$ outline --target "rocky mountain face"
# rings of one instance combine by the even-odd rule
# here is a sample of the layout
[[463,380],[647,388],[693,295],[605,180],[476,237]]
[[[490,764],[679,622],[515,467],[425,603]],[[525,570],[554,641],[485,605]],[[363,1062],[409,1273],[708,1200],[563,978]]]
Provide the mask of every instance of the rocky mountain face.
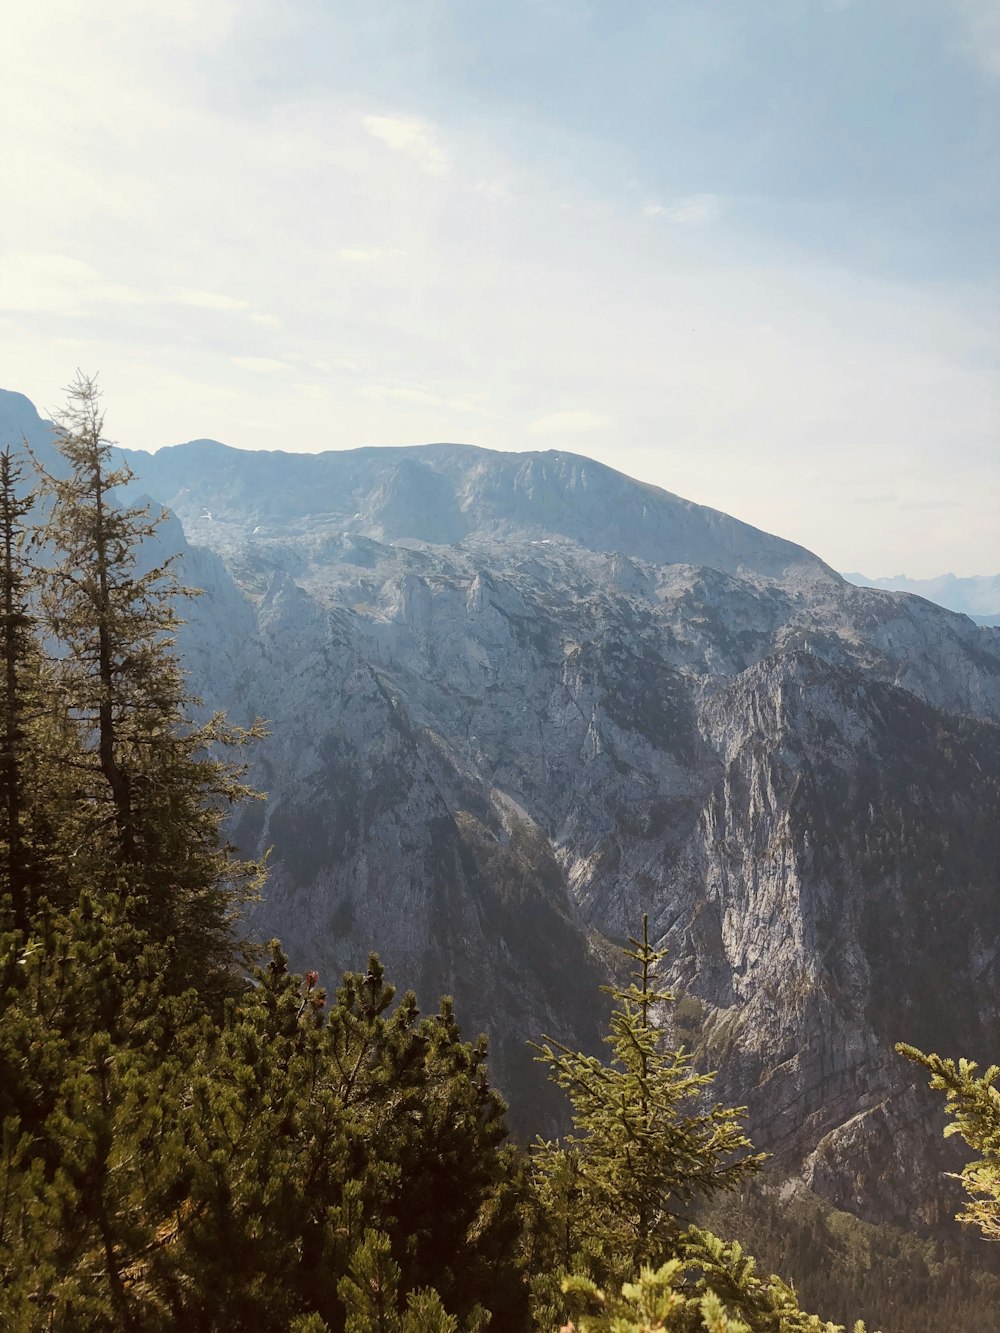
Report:
[[[448,445],[308,455],[245,453],[203,440],[130,459],[135,485],[174,511],[163,539],[185,549],[185,578],[207,591],[191,605],[183,646],[194,690],[237,720],[269,719],[252,776],[268,799],[243,811],[234,834],[249,852],[271,847],[272,878],[253,929],[283,937],[295,963],[330,977],[377,947],[394,975],[430,1006],[442,991],[454,994],[465,1029],[490,1032],[498,1079],[536,1128],[552,1122],[525,1040],[543,1032],[593,1047],[604,1021],[597,986],[613,962],[613,943],[636,930],[646,911],[683,999],[664,1020],[720,1069],[720,1097],[748,1104],[754,1140],[827,1197],[869,1218],[938,1221],[952,1208],[941,1180],[940,1116],[891,1047],[899,1039],[988,1062],[996,1056],[1000,990],[1000,633],[914,597],[852,586],[806,550],[567,453],[506,454]],[[2,409],[44,450],[45,426],[6,394]]]

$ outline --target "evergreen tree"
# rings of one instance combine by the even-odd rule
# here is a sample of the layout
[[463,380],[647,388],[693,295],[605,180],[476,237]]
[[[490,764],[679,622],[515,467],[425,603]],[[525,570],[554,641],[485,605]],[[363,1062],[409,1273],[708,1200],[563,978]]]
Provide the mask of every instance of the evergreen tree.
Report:
[[532,1260],[536,1328],[622,1333],[661,1329],[685,1333],[844,1333],[839,1327],[801,1310],[794,1291],[777,1276],[758,1277],[753,1259],[740,1248],[684,1221],[691,1201],[734,1187],[759,1169],[764,1157],[755,1153],[740,1126],[741,1109],[706,1104],[705,1093],[715,1076],[696,1073],[685,1050],[669,1048],[654,1019],[656,1007],[675,1000],[657,981],[657,968],[665,954],[650,946],[645,916],[641,939],[632,939],[625,955],[634,966],[629,985],[606,988],[614,1000],[608,1042],[614,1055],[608,1065],[549,1039],[537,1049],[573,1106],[573,1132],[559,1143],[536,1143],[532,1161],[540,1215]]
[[[459,1322],[446,1312],[438,1294],[431,1289],[408,1293],[405,1310],[400,1313],[399,1283],[402,1272],[392,1258],[389,1238],[382,1233],[369,1230],[352,1260],[349,1273],[338,1284],[338,1291],[346,1310],[345,1333],[459,1333]],[[466,1325],[461,1333],[479,1333],[489,1321],[488,1316],[478,1316]]]
[[31,606],[31,593],[37,579],[27,557],[28,531],[24,522],[33,509],[35,496],[23,488],[23,469],[8,447],[0,453],[0,652],[3,664],[0,729],[0,872],[17,930],[25,931],[46,869],[46,849],[54,837],[53,812],[46,808],[46,788],[50,799],[57,777],[45,739],[51,697]]
[[901,1043],[896,1048],[899,1053],[924,1067],[930,1074],[929,1086],[946,1094],[946,1112],[953,1118],[944,1131],[946,1137],[958,1134],[979,1157],[965,1166],[960,1177],[970,1198],[957,1220],[977,1226],[988,1240],[1000,1240],[1000,1086],[1000,1066],[990,1066],[982,1076],[976,1077],[977,1063],[962,1058],[957,1063],[934,1054],[928,1055],[911,1046]]
[[94,885],[127,890],[137,917],[161,939],[173,939],[176,987],[195,979],[202,985],[225,970],[232,956],[234,917],[259,883],[259,866],[236,859],[219,836],[225,807],[252,794],[240,781],[241,771],[215,757],[220,746],[242,745],[252,734],[227,726],[220,715],[198,726],[189,717],[197,701],[189,697],[173,647],[179,596],[190,592],[178,586],[172,558],[143,570],[139,561],[160,520],[147,509],[117,504],[113,493],[132,479],[128,466],[114,466],[96,383],[80,374],[69,390],[69,406],[57,423],[56,445],[69,468],[64,478],[39,470],[51,507],[43,535],[55,561],[44,573],[42,602],[48,631],[61,646],[57,680],[76,739],[66,762],[78,776],[71,847],[63,863],[72,902],[79,889]]
[[[609,1296],[587,1277],[574,1276],[564,1280],[563,1287],[572,1312],[572,1322],[565,1324],[561,1333],[705,1333],[845,1333],[843,1328],[800,1311],[791,1291],[777,1278],[762,1280],[753,1275],[753,1266],[736,1247],[726,1247],[717,1242],[705,1252],[709,1270],[692,1279],[699,1271],[696,1260],[672,1259],[657,1269],[643,1267],[636,1281],[623,1283],[620,1296]],[[710,1285],[713,1279],[724,1281],[725,1298]],[[866,1333],[863,1321],[853,1325],[853,1333]]]
[[0,736],[0,784],[2,788],[4,875],[11,896],[15,926],[20,930],[25,930],[31,888],[23,828],[24,785],[24,702],[23,671],[25,659],[33,644],[26,604],[24,570],[19,556],[24,537],[22,520],[32,507],[33,498],[20,499],[15,491],[16,465],[8,448],[0,454],[0,604],[4,674],[3,707],[3,727]]
[[[27,937],[9,931],[0,944],[0,1328],[245,1330],[249,1333],[282,1333],[304,1318],[333,1331],[362,1327],[374,1299],[389,1329],[409,1333],[475,1332],[495,1314],[495,1326],[514,1330],[528,1326],[519,1229],[506,1217],[520,1202],[489,1115],[467,1113],[481,1100],[467,1074],[475,1053],[441,1017],[420,1020],[409,995],[389,1013],[390,990],[375,959],[366,974],[349,975],[331,1012],[313,974],[291,975],[278,949],[251,989],[230,1000],[220,1023],[194,993],[170,995],[166,950],[130,923],[128,899],[106,896],[63,914],[39,912]],[[428,1201],[425,1173],[435,1153],[440,1159]]]
[[628,986],[606,988],[615,1001],[607,1041],[614,1055],[608,1064],[549,1039],[536,1048],[572,1104],[573,1132],[560,1142],[538,1142],[533,1155],[536,1186],[546,1216],[554,1266],[568,1271],[581,1265],[599,1282],[624,1280],[645,1264],[660,1264],[678,1253],[684,1211],[695,1197],[731,1188],[759,1168],[762,1157],[750,1154],[751,1145],[740,1127],[741,1109],[704,1105],[704,1094],[714,1075],[695,1073],[689,1053],[667,1047],[662,1029],[653,1022],[656,1007],[673,1001],[674,995],[658,986],[656,971],[665,954],[650,946],[645,916],[641,939],[632,939],[625,955],[635,967]]
[[36,911],[28,936],[13,932],[0,940],[0,1115],[4,1134],[0,1176],[0,1327],[15,1329],[56,1328],[156,1329],[174,1327],[162,1294],[145,1282],[150,1256],[172,1236],[174,1211],[183,1196],[184,1146],[181,1134],[190,1069],[198,1067],[206,1041],[206,1020],[194,996],[170,996],[164,987],[165,949],[149,943],[128,921],[124,902],[109,895],[98,901],[85,897],[71,913]]

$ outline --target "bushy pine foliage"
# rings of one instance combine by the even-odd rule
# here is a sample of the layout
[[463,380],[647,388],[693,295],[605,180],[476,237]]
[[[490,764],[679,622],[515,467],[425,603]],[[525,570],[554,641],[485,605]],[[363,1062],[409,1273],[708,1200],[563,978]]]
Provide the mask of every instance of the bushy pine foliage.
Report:
[[[844,1333],[841,1328],[800,1311],[792,1293],[775,1277],[764,1282],[752,1276],[752,1265],[736,1246],[725,1246],[713,1239],[713,1243],[703,1242],[705,1267],[699,1280],[692,1282],[692,1260],[673,1259],[656,1269],[643,1267],[636,1281],[624,1283],[618,1297],[609,1297],[589,1279],[577,1276],[566,1279],[562,1286],[575,1315],[560,1333],[705,1333],[810,1333]],[[865,1333],[864,1323],[857,1322],[852,1333]],[[740,1310],[740,1316],[733,1315],[727,1301]],[[721,1284],[725,1299],[711,1283]]]
[[0,703],[0,863],[14,924],[24,930],[43,883],[49,881],[62,819],[68,807],[68,774],[57,758],[65,755],[66,723],[58,708],[53,707],[53,677],[39,641],[39,627],[34,595],[37,590],[37,574],[30,557],[30,522],[37,496],[27,485],[25,463],[7,447],[0,451],[0,647],[3,675]]
[[963,1058],[957,1062],[932,1054],[925,1054],[914,1047],[902,1043],[897,1046],[898,1052],[930,1072],[930,1088],[945,1092],[947,1113],[951,1119],[944,1131],[946,1137],[958,1134],[979,1157],[964,1167],[960,1177],[970,1198],[957,1220],[977,1226],[987,1240],[1000,1241],[1000,1085],[1000,1066],[993,1065],[977,1078],[978,1064]]
[[347,974],[332,1006],[313,977],[290,974],[279,949],[217,1024],[194,992],[171,996],[165,984],[165,950],[136,931],[120,898],[87,899],[63,917],[48,913],[28,935],[10,931],[0,942],[0,1115],[0,1328],[287,1329],[297,1317],[315,1313],[331,1329],[366,1326],[347,1320],[360,1298],[350,1284],[383,1254],[385,1327],[421,1328],[416,1315],[437,1309],[431,1287],[470,1333],[495,1313],[502,1327],[526,1326],[525,1289],[518,1253],[521,1200],[518,1166],[503,1149],[502,1103],[485,1081],[481,1047],[462,1042],[450,1010],[420,1019],[411,994],[396,1005],[374,957],[366,974]]

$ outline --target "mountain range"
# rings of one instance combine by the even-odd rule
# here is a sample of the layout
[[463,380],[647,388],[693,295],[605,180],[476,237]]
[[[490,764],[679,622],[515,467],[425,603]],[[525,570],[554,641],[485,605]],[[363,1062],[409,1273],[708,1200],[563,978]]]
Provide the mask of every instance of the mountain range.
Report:
[[1000,575],[959,577],[949,573],[932,579],[913,579],[903,575],[872,579],[860,573],[845,573],[844,577],[855,585],[908,592],[925,598],[949,609],[967,614],[977,623],[994,626],[1000,624]]
[[[147,454],[123,451],[135,475],[129,494],[151,496],[172,512],[158,539],[183,553],[183,579],[205,591],[189,604],[181,645],[194,692],[239,722],[261,715],[269,724],[250,776],[268,798],[242,812],[232,834],[248,853],[271,848],[271,879],[251,927],[283,938],[297,967],[316,967],[327,980],[377,947],[392,974],[426,1005],[451,992],[466,1029],[489,1032],[498,1081],[519,1109],[521,1131],[550,1128],[558,1114],[524,1042],[543,1033],[596,1050],[605,1013],[597,988],[615,966],[615,948],[647,915],[681,1000],[662,1021],[719,1070],[718,1096],[748,1105],[752,1136],[787,1171],[836,1203],[870,1219],[937,1223],[953,1210],[937,1110],[891,1047],[898,1040],[991,1062],[1000,1012],[1000,631],[904,592],[856,587],[804,548],[567,452],[502,453],[450,444],[313,453],[246,452],[204,439]],[[0,394],[0,435],[50,457],[49,428],[21,395]]]

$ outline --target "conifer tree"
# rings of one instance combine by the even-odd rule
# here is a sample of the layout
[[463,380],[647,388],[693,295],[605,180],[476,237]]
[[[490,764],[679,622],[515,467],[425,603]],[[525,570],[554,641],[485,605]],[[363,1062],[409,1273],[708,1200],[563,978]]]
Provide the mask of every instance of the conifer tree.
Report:
[[[390,1240],[384,1233],[368,1230],[352,1260],[349,1273],[338,1282],[338,1291],[346,1310],[345,1333],[459,1333],[459,1321],[447,1313],[437,1292],[432,1289],[408,1292],[403,1313],[399,1291],[401,1270],[392,1258]],[[479,1315],[464,1327],[460,1333],[481,1333],[489,1321],[488,1316]]]
[[929,1087],[945,1093],[947,1113],[953,1118],[943,1131],[946,1137],[960,1135],[979,1157],[965,1165],[960,1177],[970,1198],[957,1220],[978,1226],[985,1238],[1000,1242],[1000,1085],[1000,1066],[993,1065],[977,1078],[977,1063],[962,1058],[957,1062],[932,1054],[925,1054],[914,1047],[901,1043],[896,1048],[899,1053],[924,1067],[930,1074]]
[[[0,946],[0,1328],[227,1329],[281,1333],[295,1325],[332,1331],[365,1327],[373,1300],[387,1329],[407,1333],[474,1333],[496,1315],[496,1328],[527,1328],[525,1284],[519,1264],[519,1232],[503,1221],[514,1193],[487,1117],[462,1111],[480,1101],[467,1076],[474,1055],[452,1025],[418,1017],[410,996],[388,1013],[392,994],[375,959],[366,974],[349,975],[330,1012],[314,974],[291,975],[278,949],[251,989],[229,1000],[223,1020],[214,1021],[194,992],[170,995],[165,950],[130,922],[127,898],[85,899],[69,913],[38,912],[27,937],[8,931]],[[428,1203],[424,1175],[435,1152],[440,1158]]]
[[182,1130],[190,1076],[203,1060],[207,1034],[204,1016],[193,995],[170,996],[163,985],[166,950],[151,944],[128,922],[126,904],[110,895],[98,901],[84,895],[77,907],[64,914],[43,908],[34,913],[27,936],[12,932],[0,939],[0,1094],[3,1145],[0,1154],[0,1327],[13,1329],[56,1328],[163,1329],[174,1326],[163,1292],[147,1280],[153,1256],[173,1235],[175,1209],[183,1198],[186,1156]]
[[127,465],[115,466],[95,381],[79,374],[69,391],[69,406],[57,422],[56,445],[69,469],[66,477],[39,470],[52,507],[43,534],[55,561],[44,573],[42,602],[48,632],[62,645],[56,678],[77,738],[68,762],[79,778],[72,849],[64,864],[74,889],[95,885],[127,889],[137,914],[161,939],[173,938],[178,985],[217,974],[231,958],[233,918],[259,881],[259,866],[237,859],[219,837],[225,807],[252,794],[241,782],[239,770],[215,757],[220,746],[241,745],[253,734],[227,726],[221,715],[196,726],[190,715],[196,702],[188,695],[172,643],[178,624],[177,599],[190,591],[179,587],[172,557],[145,569],[139,565],[162,517],[117,502],[114,494],[132,478]]
[[538,1142],[534,1154],[535,1180],[550,1226],[555,1262],[566,1271],[582,1264],[599,1281],[626,1279],[644,1264],[659,1263],[675,1255],[684,1225],[683,1210],[696,1197],[731,1188],[758,1169],[763,1157],[750,1153],[751,1145],[739,1124],[743,1109],[704,1105],[704,1092],[715,1076],[696,1073],[687,1051],[669,1048],[653,1017],[655,1009],[675,998],[658,984],[656,971],[665,954],[650,946],[645,916],[641,939],[632,939],[625,955],[635,967],[629,985],[605,988],[615,1001],[607,1041],[613,1053],[611,1063],[575,1051],[550,1038],[536,1048],[572,1104],[573,1132],[560,1142]]
[[57,776],[43,739],[52,693],[46,687],[44,659],[37,639],[30,598],[36,575],[27,558],[28,530],[24,524],[33,507],[35,496],[24,488],[23,468],[9,447],[0,452],[0,651],[3,663],[0,728],[0,882],[10,898],[13,921],[18,930],[25,931],[41,882],[46,860],[46,845],[53,837],[52,810],[47,810],[43,794]]
[[[572,1322],[565,1324],[560,1333],[674,1333],[845,1333],[844,1328],[801,1311],[790,1289],[777,1278],[759,1279],[753,1273],[753,1264],[742,1255],[738,1246],[726,1246],[717,1241],[701,1255],[669,1260],[657,1269],[643,1266],[635,1280],[622,1284],[619,1295],[604,1292],[589,1278],[573,1275],[562,1283],[572,1314]],[[864,1322],[855,1322],[852,1333],[867,1333]],[[711,1284],[721,1280],[724,1297]],[[701,1259],[708,1259],[708,1269],[700,1268]]]
[[641,935],[624,952],[634,967],[629,985],[605,988],[615,1001],[607,1041],[614,1055],[608,1064],[548,1039],[536,1049],[573,1106],[573,1132],[559,1143],[537,1142],[533,1156],[534,1180],[540,1208],[540,1230],[533,1257],[533,1309],[538,1330],[561,1326],[562,1333],[646,1333],[659,1329],[680,1333],[845,1333],[842,1328],[801,1310],[795,1292],[777,1276],[762,1277],[739,1243],[728,1243],[683,1219],[687,1207],[695,1198],[731,1188],[759,1169],[764,1156],[755,1154],[740,1125],[742,1109],[706,1104],[704,1095],[715,1075],[695,1073],[689,1053],[668,1047],[654,1019],[656,1007],[675,999],[657,980],[657,969],[665,954],[650,946],[645,916]]

